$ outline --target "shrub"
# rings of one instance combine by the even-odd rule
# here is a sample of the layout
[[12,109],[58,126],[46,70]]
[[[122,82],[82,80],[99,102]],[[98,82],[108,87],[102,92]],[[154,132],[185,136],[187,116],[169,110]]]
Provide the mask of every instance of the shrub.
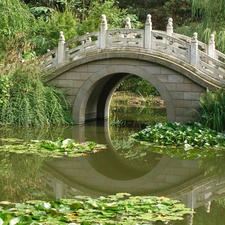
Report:
[[23,42],[23,35],[19,35],[13,40],[7,43],[6,53],[2,57],[0,54],[1,66],[1,70],[0,79],[1,83],[0,88],[0,125],[17,125],[21,126],[40,125],[65,124],[72,123],[72,117],[67,112],[70,106],[66,99],[64,94],[54,87],[51,87],[44,85],[43,80],[44,73],[40,70],[39,63],[31,54],[31,58],[25,59],[26,53],[28,52],[32,52],[32,45],[27,42]]

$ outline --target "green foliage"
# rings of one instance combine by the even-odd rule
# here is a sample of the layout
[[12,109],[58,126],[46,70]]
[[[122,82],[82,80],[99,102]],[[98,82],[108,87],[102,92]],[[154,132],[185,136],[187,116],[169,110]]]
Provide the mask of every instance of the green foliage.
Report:
[[177,0],[168,0],[170,1],[165,1],[164,9],[166,13],[167,17],[167,19],[169,18],[173,18],[174,26],[177,27],[178,27],[184,24],[186,22],[184,21],[189,21],[191,18],[191,6],[192,0],[187,0],[183,1]]
[[9,80],[7,76],[0,76],[0,107],[1,107],[8,102],[10,96],[9,91],[10,87],[9,82]]
[[0,24],[0,54],[5,53],[4,50],[7,47],[6,44],[9,40],[13,40],[18,33],[25,33],[33,26],[35,22],[35,18],[33,16],[29,11],[29,8],[24,4],[23,4],[18,0],[2,0],[0,3],[0,19],[1,17]]
[[88,12],[86,20],[83,20],[79,27],[78,34],[81,35],[85,34],[85,33],[89,32],[89,33],[100,29],[101,17],[102,14],[105,14],[107,19],[108,26],[109,30],[111,28],[123,28],[125,27],[126,17],[130,17],[132,25],[132,27],[140,27],[141,23],[138,21],[136,16],[134,15],[129,15],[126,10],[122,10],[116,6],[114,0],[108,0],[103,3],[100,1],[95,1],[91,2]]
[[[38,171],[46,160],[42,157],[36,157],[36,155],[26,154],[27,153],[21,154],[9,153],[9,151],[1,151],[0,154],[0,195],[2,200],[13,201],[24,201],[28,199],[31,199],[39,197],[43,197],[45,194],[37,189],[37,185],[40,181],[40,177],[38,175]],[[17,141],[13,144],[18,143]]]
[[4,139],[4,144],[1,145],[0,148],[1,151],[18,153],[37,154],[42,157],[46,156],[57,157],[68,156],[75,157],[80,156],[86,153],[91,152],[96,152],[100,150],[106,149],[105,145],[99,144],[96,143],[91,141],[79,143],[72,139],[59,139],[56,141],[45,140],[41,141],[37,140],[34,141],[24,142],[22,140],[16,139]]
[[[204,126],[198,123],[189,123],[185,125],[180,123],[171,123],[168,122],[164,123],[157,123],[156,125],[147,127],[141,131],[134,134],[130,137],[135,139],[141,146],[145,146],[148,151],[179,158],[189,160],[200,159],[200,165],[205,165],[208,161],[210,165],[210,160],[216,159],[224,155],[225,145],[225,134],[219,133]],[[209,171],[212,166],[208,166],[207,171]]]
[[207,89],[206,93],[201,96],[199,105],[200,105],[199,115],[199,119],[202,124],[204,124],[212,129],[222,132],[225,131],[225,93],[224,89],[219,89],[215,91],[211,91]]
[[12,37],[14,33],[19,33],[27,29],[31,26],[34,21],[34,17],[32,15],[29,11],[29,8],[18,0],[9,0],[11,1],[5,0],[1,0],[0,5],[0,18],[1,16],[0,25],[0,34],[3,35],[8,35]]
[[173,123],[169,122],[163,123],[158,123],[153,126],[147,126],[146,128],[135,134],[131,136],[141,142],[143,141],[149,143],[153,146],[162,146],[181,147],[187,150],[195,148],[212,148],[212,147],[220,149],[225,147],[225,134],[219,133],[204,126],[199,123],[194,122],[192,123],[182,124],[177,122]]
[[0,86],[0,95],[1,99],[0,104],[0,125],[8,125],[27,126],[38,125],[69,124],[73,123],[72,117],[68,112],[70,105],[66,99],[64,94],[55,87],[46,86],[43,82],[43,78],[46,74],[40,69],[39,61],[35,59],[35,55],[33,53],[33,47],[30,43],[25,41],[23,34],[15,36],[15,38],[6,44],[4,55],[0,55],[1,65],[1,69],[0,80],[4,82]]
[[165,17],[166,15],[164,8],[164,7],[166,0],[147,0],[143,1],[135,0],[122,0],[118,1],[118,6],[123,9],[127,9],[128,13],[137,15],[138,19],[139,20],[143,23],[145,23],[147,14],[151,14],[152,18],[153,25],[153,29],[157,28],[155,29],[165,30],[166,24],[166,20],[169,19]]
[[156,88],[150,83],[146,80],[142,78],[135,76],[136,75],[132,75],[122,81],[117,88],[116,91],[128,91],[134,93],[143,95],[144,97],[153,96],[159,96],[159,94]]
[[37,66],[33,63],[29,62],[30,65],[26,64],[17,65],[17,68],[9,74],[7,75],[8,79],[8,83],[9,89],[7,95],[3,96],[3,103],[0,109],[0,125],[17,125],[21,126],[42,125],[65,124],[72,123],[72,119],[67,115],[69,114],[65,112],[69,109],[69,104],[66,100],[64,94],[55,88],[53,87],[45,86],[42,81],[42,73],[38,71]]
[[48,20],[41,18],[37,19],[35,26],[30,28],[30,34],[32,42],[34,42],[36,47],[35,50],[39,55],[42,54],[46,53],[47,49],[52,49],[56,47],[57,47],[60,33],[60,31],[63,31],[66,41],[70,40],[76,37],[77,35],[77,29],[78,23],[74,16],[73,12],[67,9],[63,12],[53,11],[50,16]]
[[52,15],[54,11],[52,8],[41,6],[37,7],[34,7],[30,8],[30,12],[36,17],[34,18],[41,18],[45,20],[43,21],[49,21],[49,20]]
[[21,203],[13,204],[13,208],[9,210],[8,209],[0,208],[0,222],[13,224],[17,223],[22,224],[22,223],[31,224],[32,222],[37,223],[59,224],[61,225],[70,223],[83,224],[87,225],[94,224],[98,225],[102,224],[106,225],[113,224],[134,224],[141,223],[148,224],[155,221],[161,221],[166,222],[171,221],[182,220],[184,214],[192,214],[192,211],[176,200],[172,200],[166,197],[132,196],[127,193],[117,193],[119,194],[102,197],[104,196],[94,199],[84,196],[77,196],[76,199],[61,199],[49,202],[39,201],[32,200],[22,204]]
[[225,12],[224,1],[222,0],[215,0],[211,1],[205,0],[194,0],[196,1],[192,1],[191,10],[192,8],[192,17],[183,22],[184,26],[178,27],[176,27],[175,31],[182,34],[189,36],[192,36],[194,32],[198,31],[198,39],[203,42],[208,43],[211,33],[215,34],[215,40],[216,48],[220,51],[225,52],[225,40],[224,19]]

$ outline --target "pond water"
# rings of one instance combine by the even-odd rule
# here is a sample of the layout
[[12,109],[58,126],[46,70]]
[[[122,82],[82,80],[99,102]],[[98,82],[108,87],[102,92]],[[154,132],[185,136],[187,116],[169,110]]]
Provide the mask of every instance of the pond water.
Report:
[[171,198],[177,199],[196,212],[192,218],[188,217],[182,221],[172,222],[169,224],[220,225],[225,224],[225,216],[224,212],[225,202],[225,177],[224,175],[225,167],[223,163],[225,156],[219,155],[212,158],[199,161],[197,160],[186,160],[155,153],[132,142],[128,137],[133,133],[143,128],[140,121],[133,122],[129,117],[126,121],[126,127],[115,126],[115,121],[121,121],[117,118],[110,126],[108,122],[92,122],[82,125],[54,127],[20,128],[0,128],[0,141],[4,138],[19,138],[26,141],[38,139],[56,140],[59,137],[70,138],[80,142],[91,141],[107,145],[107,149],[98,153],[89,154],[85,156],[74,158],[65,156],[61,158],[54,159],[37,157],[31,154],[0,153],[0,169],[1,173],[0,188],[0,201],[22,202],[29,199],[39,199],[46,200],[61,198],[72,198],[76,195],[88,195],[94,197],[122,192],[126,192],[136,195],[148,195],[167,196]]

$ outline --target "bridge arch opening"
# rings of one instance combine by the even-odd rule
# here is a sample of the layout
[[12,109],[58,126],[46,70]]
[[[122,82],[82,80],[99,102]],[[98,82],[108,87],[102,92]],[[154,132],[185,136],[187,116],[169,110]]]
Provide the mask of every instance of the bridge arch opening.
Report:
[[73,108],[73,116],[77,124],[82,124],[89,120],[96,119],[109,119],[109,113],[110,101],[115,90],[120,82],[131,74],[142,78],[146,80],[154,86],[157,90],[161,96],[165,103],[166,110],[167,116],[167,121],[175,121],[175,111],[172,99],[168,91],[161,81],[155,75],[148,71],[142,68],[136,66],[128,65],[112,65],[105,68],[101,69],[94,73],[87,79],[79,90],[76,97]]
[[151,124],[155,122],[164,122],[166,119],[164,102],[162,98],[155,87],[149,82],[143,78],[137,76],[132,74],[125,78],[120,82],[112,96],[110,104],[109,123],[114,124],[121,123],[126,126],[137,126],[142,127],[142,125]]

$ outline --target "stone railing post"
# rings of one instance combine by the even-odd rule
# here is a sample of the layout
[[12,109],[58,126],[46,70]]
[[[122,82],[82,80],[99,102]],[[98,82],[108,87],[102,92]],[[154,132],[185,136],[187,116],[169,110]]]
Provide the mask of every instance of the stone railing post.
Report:
[[198,55],[198,45],[197,34],[196,31],[193,35],[193,37],[192,37],[190,45],[191,45],[190,48],[190,64],[196,67],[197,67],[198,57],[197,59]]
[[127,29],[131,29],[131,23],[130,18],[127,17],[126,20],[125,28]]
[[208,52],[207,52],[209,56],[212,56],[210,57],[215,58],[215,45],[214,34],[211,34],[208,45]]
[[145,29],[144,42],[144,48],[147,49],[151,49],[152,33],[152,28],[151,15],[149,14],[148,13],[145,25]]
[[106,17],[103,13],[102,15],[102,19],[100,31],[99,38],[99,47],[100,49],[104,49],[106,46],[106,38],[107,22]]
[[168,20],[166,32],[167,35],[172,36],[173,32],[173,20],[174,19],[170,18]]
[[57,57],[58,61],[57,59],[58,64],[60,64],[64,62],[65,58],[65,39],[64,35],[62,31],[60,31],[60,37],[58,43],[58,48]]

